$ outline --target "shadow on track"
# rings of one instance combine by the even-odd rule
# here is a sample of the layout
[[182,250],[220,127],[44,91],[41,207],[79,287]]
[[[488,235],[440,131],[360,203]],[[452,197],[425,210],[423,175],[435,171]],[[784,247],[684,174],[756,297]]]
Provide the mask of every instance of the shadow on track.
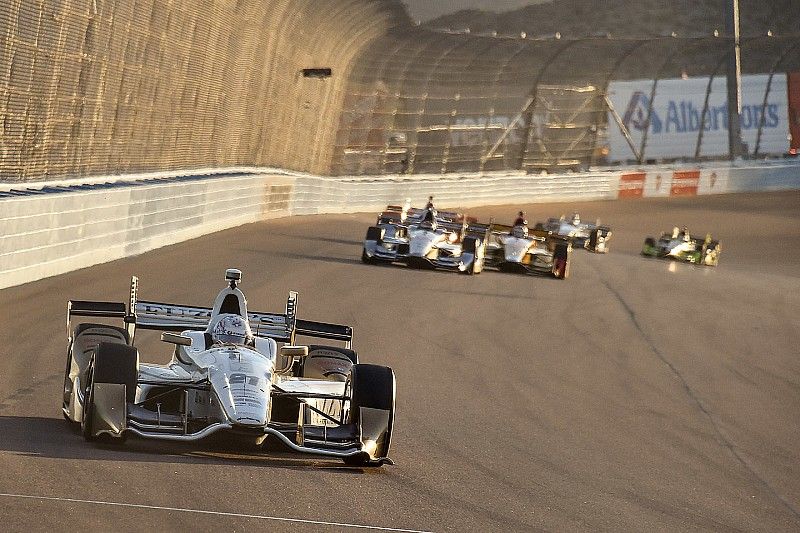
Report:
[[333,459],[319,459],[284,451],[264,451],[257,447],[237,447],[229,442],[209,440],[195,443],[177,443],[130,438],[123,444],[88,443],[82,437],[77,426],[59,418],[0,416],[0,454],[7,453],[18,455],[74,460],[224,465],[237,465],[276,468],[300,471],[328,471],[354,475],[384,470],[352,467]]
[[296,260],[322,262],[337,264],[358,265],[362,264],[360,258],[356,257],[352,258],[332,257],[328,257],[320,255],[303,254],[283,251],[275,252],[244,248],[242,248],[238,251],[251,253],[255,254],[268,255],[272,257],[279,257]]
[[271,233],[270,235],[285,237],[296,239],[311,241],[332,243],[335,244],[359,246],[363,246],[363,241],[357,240],[340,239],[327,237],[313,236],[296,234],[280,233]]

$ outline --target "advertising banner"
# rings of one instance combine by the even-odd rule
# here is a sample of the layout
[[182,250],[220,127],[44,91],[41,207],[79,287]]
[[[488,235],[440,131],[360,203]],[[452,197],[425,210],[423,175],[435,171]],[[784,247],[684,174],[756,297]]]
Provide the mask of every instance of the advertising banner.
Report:
[[623,173],[620,178],[618,198],[641,198],[643,195],[646,176],[646,173],[642,172],[634,172],[632,173]]
[[700,170],[688,170],[686,171],[674,171],[670,191],[670,196],[697,196],[700,179]]
[[[638,150],[647,127],[647,141],[643,159],[694,158],[701,125],[703,130],[700,156],[726,156],[728,150],[726,78],[720,75],[713,80],[708,100],[707,113],[703,113],[709,78],[666,79],[658,82],[652,104],[650,100],[654,80],[616,81],[609,85],[609,97]],[[763,107],[768,75],[750,75],[741,77],[742,111],[741,115],[742,137],[749,153],[754,152],[759,124],[763,123],[759,149],[759,154],[783,154],[789,149],[789,119],[786,74],[776,74],[772,80],[767,105]],[[636,159],[614,117],[608,116],[608,135],[611,161],[622,161]],[[648,121],[648,110],[653,107]]]

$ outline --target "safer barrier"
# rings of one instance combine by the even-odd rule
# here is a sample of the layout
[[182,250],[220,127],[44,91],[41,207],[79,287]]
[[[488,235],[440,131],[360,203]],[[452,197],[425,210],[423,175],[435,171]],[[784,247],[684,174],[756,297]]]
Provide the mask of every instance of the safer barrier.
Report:
[[468,207],[482,205],[722,194],[731,192],[800,189],[800,164],[793,162],[774,164],[711,165],[704,167],[628,169],[557,175],[483,174],[329,178],[265,169],[228,169],[226,175],[164,175],[138,176],[131,182],[121,180],[78,185],[73,182],[51,183],[37,189],[14,189],[12,185],[0,186],[0,289],[140,253],[224,229],[269,218],[296,215],[374,211],[407,198],[421,204],[429,194],[435,196],[438,205]]
[[231,227],[272,217],[288,215],[292,184],[291,179],[273,175],[267,180],[264,175],[239,175],[183,181],[154,182],[146,185],[125,184],[95,185],[81,189],[56,191],[36,194],[21,194],[0,198],[0,288],[6,287],[129,256]]

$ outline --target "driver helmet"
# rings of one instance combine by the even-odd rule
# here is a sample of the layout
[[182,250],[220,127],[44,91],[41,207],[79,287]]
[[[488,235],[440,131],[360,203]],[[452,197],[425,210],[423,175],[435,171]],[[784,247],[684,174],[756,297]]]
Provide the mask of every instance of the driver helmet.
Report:
[[231,314],[222,314],[214,326],[211,332],[212,337],[215,343],[217,342],[229,344],[247,344],[252,340],[252,336],[248,322],[239,315]]
[[571,221],[572,225],[574,225],[576,226],[580,224],[581,223],[579,214],[577,212],[572,214]]
[[690,234],[687,227],[685,226],[684,226],[681,231],[682,237],[685,242],[689,242],[691,239]]

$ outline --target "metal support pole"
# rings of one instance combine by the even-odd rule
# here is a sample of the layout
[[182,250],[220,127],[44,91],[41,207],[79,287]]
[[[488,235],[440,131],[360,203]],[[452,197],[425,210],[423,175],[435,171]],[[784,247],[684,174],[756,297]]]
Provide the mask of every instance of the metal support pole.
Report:
[[673,59],[680,54],[684,53],[689,49],[690,45],[694,47],[702,46],[703,40],[694,40],[683,46],[672,51],[661,64],[655,75],[649,98],[647,113],[643,128],[642,138],[640,144],[637,163],[641,165],[644,161],[650,126],[654,105],[658,83],[662,77],[667,66],[669,66]]
[[795,50],[800,44],[800,42],[796,42],[782,53],[772,66],[769,73],[768,81],[763,100],[760,113],[758,130],[753,155],[755,158],[759,155],[761,140],[766,117],[766,113],[769,95],[774,75],[777,70],[789,54]]
[[716,66],[710,75],[707,86],[705,96],[703,108],[701,113],[701,117],[699,130],[696,144],[695,159],[699,159],[700,155],[706,122],[706,117],[708,113],[709,102],[711,90],[712,90],[713,82],[721,65],[726,62],[730,54],[726,53]]
[[[618,114],[614,109],[608,97],[608,88],[617,71],[628,58],[643,45],[653,42],[654,39],[645,39],[634,41],[632,45],[627,48],[622,55],[619,56],[606,76],[602,84],[601,94],[609,110],[620,128],[634,155],[638,159],[638,153],[631,138],[628,130],[621,121]],[[596,164],[596,153],[598,137],[598,132],[595,132],[594,138],[592,143],[591,162],[592,166]]]
[[733,37],[731,44],[733,53],[730,52],[727,67],[728,126],[729,142],[729,158],[734,159],[742,155],[741,123],[741,60],[739,6],[739,0],[727,0],[725,6],[725,30],[728,37]]

